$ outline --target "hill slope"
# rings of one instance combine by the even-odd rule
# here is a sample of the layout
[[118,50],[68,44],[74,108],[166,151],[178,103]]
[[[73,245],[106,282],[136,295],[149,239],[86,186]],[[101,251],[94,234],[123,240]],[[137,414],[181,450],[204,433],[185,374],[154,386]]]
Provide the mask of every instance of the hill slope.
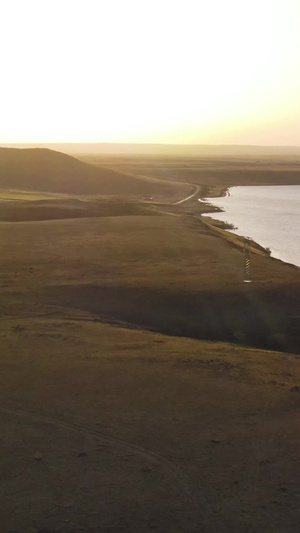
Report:
[[94,167],[65,154],[47,149],[28,149],[0,148],[0,189],[13,189],[39,191],[77,195],[85,194],[118,195],[154,195],[168,188],[173,190],[172,185],[167,185],[156,180],[139,178],[124,174],[120,172],[102,167]]

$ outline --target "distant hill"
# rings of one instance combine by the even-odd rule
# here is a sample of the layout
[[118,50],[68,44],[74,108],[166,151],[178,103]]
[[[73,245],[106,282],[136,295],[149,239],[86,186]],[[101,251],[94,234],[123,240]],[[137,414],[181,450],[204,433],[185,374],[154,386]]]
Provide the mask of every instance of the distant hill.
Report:
[[139,178],[103,167],[96,167],[78,160],[68,155],[45,148],[17,149],[13,148],[0,148],[0,189],[7,189],[27,190],[76,195],[87,195],[91,194],[124,196],[129,195],[152,195],[169,186],[156,180]]
[[227,156],[243,157],[250,156],[300,156],[300,146],[266,146],[244,145],[197,145],[153,144],[115,143],[64,143],[60,144],[56,143],[48,143],[46,144],[26,144],[20,145],[14,144],[6,145],[6,147],[31,148],[35,147],[48,148],[71,154],[102,154],[157,155],[188,156],[195,157],[214,156],[218,157]]

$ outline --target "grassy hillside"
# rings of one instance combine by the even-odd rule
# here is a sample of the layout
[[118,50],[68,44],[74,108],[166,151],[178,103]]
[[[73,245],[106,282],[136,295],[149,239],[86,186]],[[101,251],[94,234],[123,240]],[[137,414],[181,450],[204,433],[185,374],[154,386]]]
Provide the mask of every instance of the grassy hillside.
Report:
[[[0,364],[1,493],[2,497],[1,531],[32,533],[158,532],[295,533],[299,528],[299,415],[300,359],[284,353],[248,348],[213,340],[226,340],[299,352],[300,270],[265,256],[253,254],[252,263],[253,284],[243,284],[244,262],[242,251],[191,217],[163,215],[113,217],[19,223],[1,223],[0,286],[1,295]],[[197,337],[203,340],[183,338],[183,334]]]
[[[0,398],[2,531],[30,533],[165,532],[293,533],[299,529],[299,421],[300,365],[300,350],[300,269],[253,251],[251,258],[252,283],[243,283],[245,261],[240,239],[202,221],[197,196],[186,203],[170,206],[173,197],[184,191],[173,162],[165,168],[157,160],[147,166],[151,176],[165,175],[170,184],[140,177],[148,163],[128,162],[138,175],[134,178],[127,167],[109,171],[100,165],[94,168],[67,156],[46,150],[19,150],[2,153],[0,204],[0,313]],[[165,202],[165,207],[131,200],[146,192],[151,185]],[[179,163],[178,172],[187,180],[188,168]],[[193,174],[193,161],[187,162]]]
[[253,254],[252,261],[253,284],[244,284],[244,262],[243,251],[220,237],[199,221],[184,216],[139,216],[130,216],[51,221],[37,224],[2,224],[2,255],[0,264],[5,288],[3,296],[3,314],[11,293],[17,294],[24,309],[28,294],[30,302],[63,308],[78,309],[95,314],[100,320],[133,324],[167,334],[194,337],[202,339],[236,342],[265,348],[299,352],[300,336],[298,325],[300,286],[300,270],[265,256]]
[[0,488],[2,495],[1,531],[75,533],[116,532],[257,533],[294,533],[299,530],[299,400],[300,367],[298,358],[271,352],[255,351],[230,345],[208,343],[101,324],[88,315],[69,310],[64,316],[58,308],[54,316],[49,309],[37,309],[43,316],[23,318],[7,317],[0,325],[0,410],[2,455]]
[[135,177],[116,170],[109,169],[101,166],[97,168],[65,154],[46,149],[26,149],[0,148],[0,189],[32,190],[75,195],[89,195],[93,194],[102,195],[128,196],[143,195],[155,196],[170,191],[170,194],[174,194],[174,186],[163,183],[155,179]]

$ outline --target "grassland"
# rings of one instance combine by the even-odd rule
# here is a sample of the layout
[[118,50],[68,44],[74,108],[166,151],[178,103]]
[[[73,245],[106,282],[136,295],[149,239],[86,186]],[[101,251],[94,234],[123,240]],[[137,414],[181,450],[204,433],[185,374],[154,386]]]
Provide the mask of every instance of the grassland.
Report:
[[[200,220],[197,198],[177,205],[173,203],[193,190],[185,176],[181,160],[170,161],[137,159],[128,163],[112,157],[102,160],[101,171],[108,166],[123,182],[118,193],[93,195],[88,189],[82,194],[50,190],[36,191],[27,173],[27,189],[18,191],[3,187],[1,199],[1,315],[0,410],[2,434],[1,483],[2,531],[33,533],[145,531],[172,532],[296,532],[299,526],[299,402],[300,396],[299,269],[276,260],[261,251],[252,255],[253,284],[244,284],[244,258],[239,239],[229,238]],[[214,176],[207,184],[199,178],[189,181],[205,187],[228,186],[227,177],[214,185]],[[149,182],[156,188],[146,200]],[[286,160],[286,172],[297,173]],[[258,180],[253,160],[252,178]],[[183,164],[195,167],[194,159]]]
[[203,187],[204,195],[209,195],[215,188],[220,189],[238,185],[293,185],[300,184],[300,156],[290,156],[260,155],[249,157],[229,156],[225,157],[209,155],[205,157],[147,156],[134,157],[129,155],[109,156],[95,154],[94,156],[84,156],[84,160],[91,162],[96,166],[106,165],[112,169],[141,174],[158,179],[192,183]]

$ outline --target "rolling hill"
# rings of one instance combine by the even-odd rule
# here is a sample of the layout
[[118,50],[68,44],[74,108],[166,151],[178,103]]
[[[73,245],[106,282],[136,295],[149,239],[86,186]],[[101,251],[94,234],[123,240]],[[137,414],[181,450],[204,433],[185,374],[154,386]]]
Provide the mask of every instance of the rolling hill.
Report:
[[0,189],[26,190],[77,195],[89,195],[93,194],[118,196],[157,195],[167,190],[174,191],[174,186],[149,178],[141,178],[103,167],[95,167],[68,155],[48,149],[40,148],[30,149],[0,148]]

